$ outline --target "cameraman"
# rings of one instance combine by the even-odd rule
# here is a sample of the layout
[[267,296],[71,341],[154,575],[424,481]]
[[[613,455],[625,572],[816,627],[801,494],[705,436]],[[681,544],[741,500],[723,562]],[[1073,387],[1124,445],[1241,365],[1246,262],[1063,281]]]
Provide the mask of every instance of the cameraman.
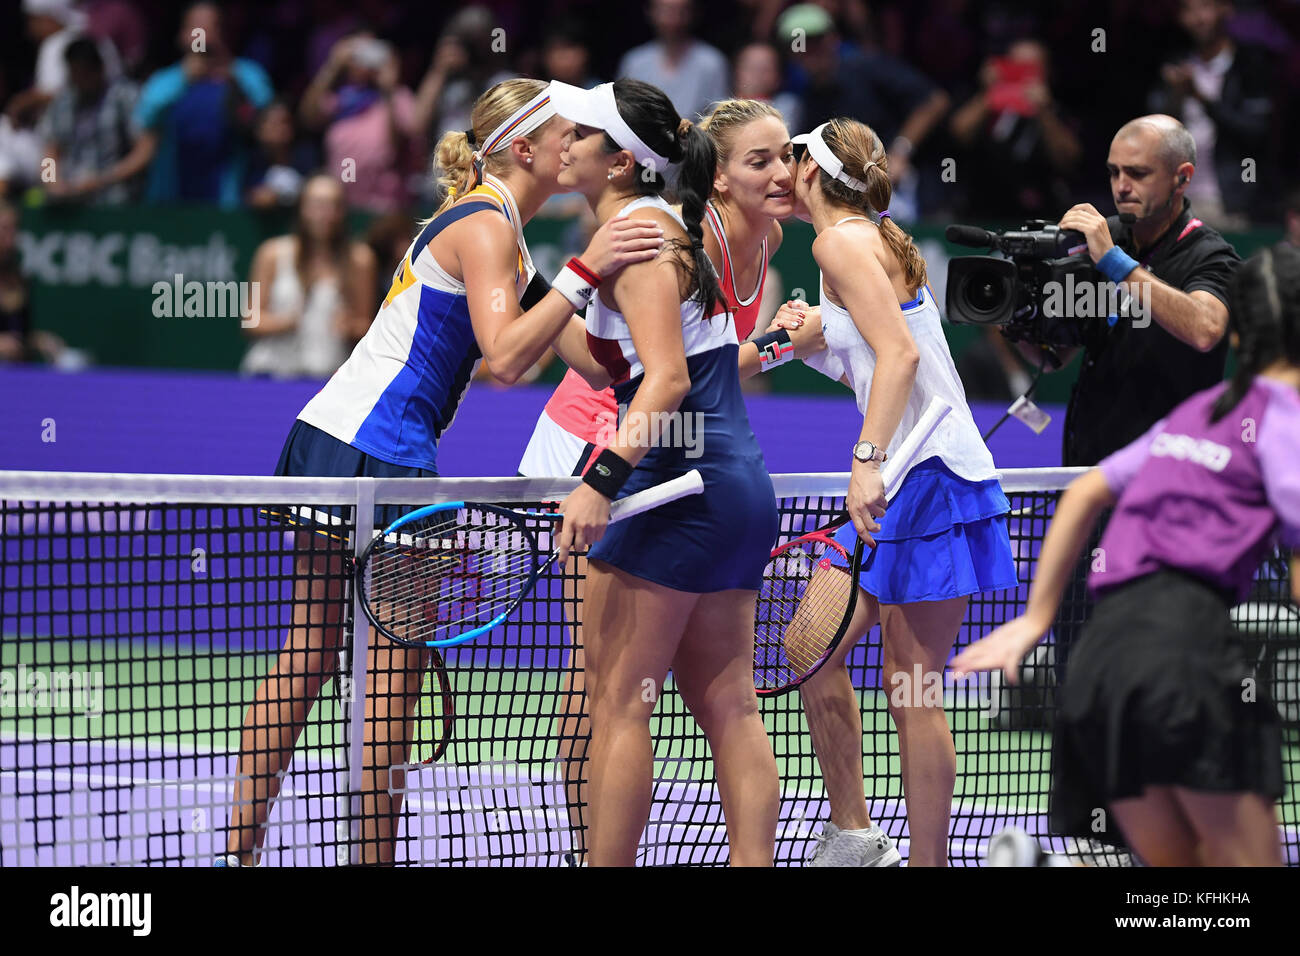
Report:
[[[1127,122],[1113,138],[1107,163],[1113,197],[1119,214],[1133,214],[1131,226],[1120,223],[1119,215],[1106,219],[1090,204],[1075,205],[1060,219],[1059,227],[1083,233],[1090,257],[1107,280],[1114,282],[1146,308],[1120,309],[1143,317],[1093,318],[1084,321],[1084,360],[1067,409],[1062,459],[1065,466],[1091,466],[1138,438],[1186,398],[1223,380],[1226,360],[1227,288],[1240,260],[1232,246],[1217,232],[1194,217],[1184,193],[1195,172],[1196,148],[1190,133],[1175,118],[1153,114]],[[1055,677],[1063,680],[1070,648],[1091,609],[1085,583],[1103,529],[1100,524],[1068,586],[1055,627]],[[1037,364],[1043,354],[1022,344],[1020,351]],[[1060,356],[1067,364],[1075,349]]]
[[1112,140],[1107,166],[1117,211],[1135,216],[1131,227],[1121,224],[1118,216],[1106,219],[1090,204],[1075,205],[1060,219],[1060,228],[1077,230],[1085,236],[1090,257],[1104,276],[1146,306],[1146,318],[1086,321],[1083,363],[1067,411],[1062,461],[1065,466],[1090,466],[1139,437],[1184,399],[1223,380],[1227,352],[1227,288],[1240,258],[1220,234],[1194,217],[1184,194],[1195,172],[1196,148],[1190,133],[1177,119],[1163,115],[1148,115],[1126,123]]

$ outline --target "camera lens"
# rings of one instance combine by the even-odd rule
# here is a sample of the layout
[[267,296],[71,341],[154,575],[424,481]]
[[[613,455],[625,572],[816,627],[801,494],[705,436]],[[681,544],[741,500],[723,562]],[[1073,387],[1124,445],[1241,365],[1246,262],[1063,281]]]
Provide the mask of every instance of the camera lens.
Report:
[[990,269],[977,269],[966,278],[963,298],[970,310],[980,315],[990,316],[1003,310],[1010,294],[1005,277]]
[[1000,326],[1011,320],[1015,305],[1017,284],[1017,266],[1012,260],[985,256],[954,257],[949,263],[948,284],[946,298],[948,319],[955,323]]

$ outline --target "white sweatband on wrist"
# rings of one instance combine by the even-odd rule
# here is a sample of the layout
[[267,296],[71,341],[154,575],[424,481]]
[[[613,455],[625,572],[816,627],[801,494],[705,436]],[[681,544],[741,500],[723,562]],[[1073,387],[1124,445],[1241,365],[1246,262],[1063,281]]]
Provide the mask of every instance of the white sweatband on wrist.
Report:
[[576,311],[584,309],[595,295],[601,278],[585,266],[576,257],[570,259],[551,284],[552,289],[561,293],[573,306]]
[[791,341],[789,333],[786,329],[781,328],[758,337],[753,340],[758,349],[761,372],[766,372],[795,358],[795,347]]

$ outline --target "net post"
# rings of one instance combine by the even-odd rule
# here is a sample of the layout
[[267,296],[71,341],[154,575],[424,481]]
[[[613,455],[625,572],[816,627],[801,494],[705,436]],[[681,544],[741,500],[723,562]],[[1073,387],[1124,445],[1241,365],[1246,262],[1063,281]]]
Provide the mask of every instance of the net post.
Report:
[[[339,865],[360,863],[361,793],[362,782],[365,708],[357,705],[358,697],[364,693],[367,677],[369,629],[362,605],[362,599],[354,581],[349,581],[347,590],[352,602],[350,613],[351,626],[345,635],[339,662],[340,674],[350,675],[349,693],[342,695],[342,720],[344,728],[344,746],[342,754],[337,818],[341,844],[336,852]],[[352,541],[353,558],[357,560],[374,535],[375,478],[356,478],[356,491]]]

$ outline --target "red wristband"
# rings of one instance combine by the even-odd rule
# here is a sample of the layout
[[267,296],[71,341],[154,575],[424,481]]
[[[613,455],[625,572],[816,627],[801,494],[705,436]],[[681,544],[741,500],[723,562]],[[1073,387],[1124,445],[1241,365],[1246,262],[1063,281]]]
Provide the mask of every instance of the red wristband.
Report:
[[586,281],[593,286],[599,286],[601,281],[601,277],[582,263],[577,257],[573,257],[568,261],[567,266],[572,269],[581,277]]

